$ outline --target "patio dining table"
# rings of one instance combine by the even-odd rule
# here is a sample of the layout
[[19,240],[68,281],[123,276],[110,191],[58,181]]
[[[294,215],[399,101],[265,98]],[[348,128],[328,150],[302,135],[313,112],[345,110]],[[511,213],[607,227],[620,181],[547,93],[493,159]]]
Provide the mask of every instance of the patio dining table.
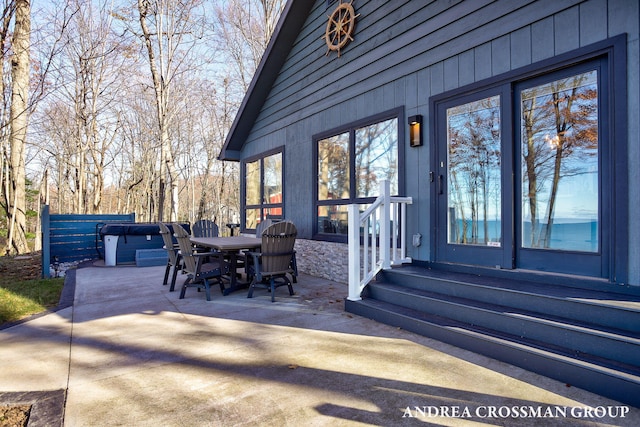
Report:
[[248,250],[260,248],[262,243],[260,238],[245,236],[232,236],[230,237],[192,237],[190,240],[195,246],[214,249],[219,251],[228,256],[229,260],[229,287],[226,287],[222,294],[226,296],[233,291],[247,287],[248,283],[239,282],[237,276],[236,271],[238,267],[238,256],[241,250]]

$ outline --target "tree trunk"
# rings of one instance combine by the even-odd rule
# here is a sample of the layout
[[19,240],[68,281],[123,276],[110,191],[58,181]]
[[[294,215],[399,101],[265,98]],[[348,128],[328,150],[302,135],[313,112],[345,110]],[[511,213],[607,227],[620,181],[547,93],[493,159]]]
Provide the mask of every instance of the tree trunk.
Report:
[[[163,64],[174,59],[162,57],[164,52],[160,49],[160,57],[157,58],[153,46],[152,33],[147,24],[147,19],[150,5],[148,1],[138,0],[139,19],[147,52],[155,95],[155,99],[162,156],[160,170],[160,180],[158,204],[158,220],[162,221],[166,220],[164,215],[165,195],[165,177],[168,177],[168,185],[170,193],[170,214],[168,220],[173,222],[177,220],[177,214],[179,206],[178,193],[178,173],[174,162],[169,134],[168,112],[169,106],[169,86],[170,76],[163,75],[163,70],[157,66],[156,60]],[[159,39],[163,37],[162,28],[157,28],[157,35]]]
[[[547,227],[545,231],[545,248],[550,247],[550,242],[554,218],[555,204],[558,192],[560,179],[562,178],[562,160],[564,155],[565,141],[565,133],[570,126],[570,123],[566,122],[564,117],[568,115],[561,111],[559,89],[554,91],[552,95],[556,128],[557,140],[552,187],[547,210]],[[570,97],[567,98],[566,112],[572,112],[572,104],[576,96],[577,89],[574,87]]]
[[[9,208],[10,204],[9,199],[10,194],[9,187],[9,180],[10,176],[8,169],[8,156],[4,154],[9,152],[8,138],[7,131],[7,126],[8,115],[6,110],[7,106],[4,104],[0,114],[0,124],[2,127],[0,132],[0,206],[5,214],[6,218],[9,218]],[[13,16],[13,9],[9,8],[5,0],[2,18],[2,26],[0,29],[0,46],[6,46],[10,28],[11,20]],[[0,89],[2,93],[6,93],[6,89],[7,82],[5,78],[4,68],[0,66]],[[4,65],[7,52],[2,48],[0,56]]]
[[7,251],[13,253],[28,253],[28,247],[26,237],[26,183],[25,160],[25,149],[28,119],[28,104],[30,59],[29,55],[30,41],[30,0],[16,0],[14,32],[12,41],[13,55],[11,63],[12,85],[10,116],[11,129],[9,138],[11,151],[10,160],[11,177],[9,214],[10,218],[9,237],[7,245]]
[[535,144],[533,126],[533,116],[535,109],[535,99],[532,99],[532,104],[528,108],[524,109],[523,116],[525,124],[525,132],[527,151],[523,156],[526,164],[527,190],[527,194],[529,205],[531,226],[529,247],[538,247],[538,225],[539,221],[537,209],[538,200],[537,199],[537,189],[538,183],[536,165]]

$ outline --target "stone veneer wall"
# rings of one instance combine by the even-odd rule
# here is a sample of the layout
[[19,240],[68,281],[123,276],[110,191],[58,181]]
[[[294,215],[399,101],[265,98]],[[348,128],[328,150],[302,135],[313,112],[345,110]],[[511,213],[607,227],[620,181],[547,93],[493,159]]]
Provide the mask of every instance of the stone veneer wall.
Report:
[[310,240],[301,239],[297,239],[295,246],[298,271],[312,276],[325,278],[337,282],[348,284],[348,245],[345,243],[340,243]]

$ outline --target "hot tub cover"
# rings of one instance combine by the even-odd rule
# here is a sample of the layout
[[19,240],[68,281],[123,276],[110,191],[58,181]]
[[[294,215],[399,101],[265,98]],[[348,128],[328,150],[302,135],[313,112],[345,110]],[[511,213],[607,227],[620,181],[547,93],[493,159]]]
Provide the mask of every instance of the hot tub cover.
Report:
[[[100,236],[111,235],[121,236],[134,235],[160,235],[160,230],[157,223],[109,223],[102,226],[100,230]],[[180,224],[189,232],[190,232],[190,228],[189,224]],[[171,229],[171,223],[166,225]]]

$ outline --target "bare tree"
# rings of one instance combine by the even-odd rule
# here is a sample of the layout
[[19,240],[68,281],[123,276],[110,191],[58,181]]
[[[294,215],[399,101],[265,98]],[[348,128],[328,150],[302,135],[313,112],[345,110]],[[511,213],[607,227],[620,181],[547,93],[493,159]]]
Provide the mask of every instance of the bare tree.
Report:
[[2,4],[2,26],[0,29],[0,85],[2,105],[2,109],[0,113],[0,202],[5,218],[9,219],[10,195],[10,179],[9,168],[10,162],[9,129],[9,111],[10,99],[6,97],[7,91],[4,65],[9,54],[9,44],[8,40],[11,22],[14,14],[15,4],[14,0],[4,0]]
[[55,182],[54,199],[66,202],[64,208],[58,203],[59,212],[88,213],[100,213],[105,177],[104,168],[113,160],[114,153],[109,150],[117,134],[122,107],[118,103],[125,91],[122,86],[130,80],[121,78],[125,62],[132,58],[130,47],[113,29],[111,4],[109,0],[92,1],[86,0],[65,0],[61,22],[56,28],[63,33],[53,32],[60,40],[51,69],[42,87],[47,89],[42,108],[34,110],[34,123],[33,138],[43,154],[40,163],[58,168],[58,172],[51,175]]
[[219,35],[218,41],[227,55],[228,61],[234,68],[233,78],[239,83],[242,94],[247,90],[254,73],[264,53],[285,4],[285,0],[230,0],[222,6],[218,6],[216,10],[216,16]]
[[7,248],[7,252],[23,253],[28,252],[28,248],[26,236],[26,189],[25,150],[28,121],[28,107],[30,59],[29,55],[31,23],[30,16],[31,6],[29,0],[17,0],[15,7],[15,18],[12,42],[13,55],[11,61],[11,82],[10,133],[9,137],[10,155],[10,171],[11,175],[8,198],[10,215]]
[[[15,228],[10,232],[14,252],[26,250],[26,183],[34,180],[34,188],[48,189],[47,180],[51,180],[51,201],[54,212],[101,212],[108,197],[108,209],[123,212],[136,212],[139,219],[146,220],[208,217],[225,223],[237,221],[239,210],[238,164],[217,161],[217,157],[238,107],[274,30],[286,0],[230,0],[226,2],[209,2],[205,0],[138,0],[113,10],[109,0],[53,0],[41,6],[51,13],[53,19],[33,22],[36,27],[29,38],[30,0],[0,0],[0,39],[3,61],[7,64],[11,52],[11,76],[0,66],[0,85],[14,84],[13,90],[3,87],[4,100],[0,114],[0,206]],[[148,71],[141,70],[141,60],[148,63]],[[189,188],[189,202],[179,202],[187,193]],[[128,77],[122,79],[124,66]],[[36,167],[29,172],[29,162]],[[231,66],[217,67],[221,62]]]
[[202,0],[137,0],[140,27],[142,31],[142,38],[146,51],[155,94],[155,102],[161,149],[160,180],[158,207],[158,219],[164,219],[165,179],[168,179],[170,198],[170,211],[169,220],[176,221],[179,207],[178,181],[179,177],[174,158],[170,136],[170,128],[175,115],[173,107],[176,103],[173,90],[177,78],[186,71],[195,72],[194,68],[197,62],[194,53],[197,42],[201,37],[202,28],[197,13],[202,4]]
[[218,161],[217,158],[232,120],[236,104],[229,99],[229,79],[222,79],[222,84],[202,82],[200,94],[193,94],[201,108],[194,117],[191,128],[197,132],[193,135],[194,143],[190,146],[191,166],[193,220],[205,218],[214,220],[223,224],[236,222],[239,209],[237,193],[237,165]]
[[74,107],[76,143],[78,148],[76,159],[81,163],[78,168],[78,212],[99,213],[104,185],[104,167],[109,160],[108,152],[119,129],[119,113],[116,101],[122,94],[122,81],[121,77],[124,67],[121,59],[127,56],[122,54],[126,47],[121,40],[114,38],[112,31],[110,2],[87,2],[87,0],[74,0],[79,11],[74,20],[73,30],[68,33],[70,38],[74,38],[76,43],[69,43],[67,51],[73,67],[74,87],[71,99]]
[[34,126],[37,130],[34,137],[47,143],[39,143],[44,149],[42,163],[55,170],[50,179],[55,182],[53,202],[55,212],[64,213],[77,212],[75,204],[76,200],[73,196],[75,175],[72,171],[74,158],[76,153],[73,145],[66,142],[75,141],[74,130],[74,116],[72,106],[63,100],[56,101],[50,100],[36,115]]
[[128,102],[129,107],[122,118],[122,132],[119,139],[119,152],[120,150],[118,177],[117,181],[119,189],[122,193],[122,199],[119,212],[136,212],[138,218],[142,221],[150,221],[157,216],[157,198],[158,173],[160,161],[159,148],[157,123],[154,119],[153,95],[148,88],[144,87],[138,91],[135,91],[136,97]]

